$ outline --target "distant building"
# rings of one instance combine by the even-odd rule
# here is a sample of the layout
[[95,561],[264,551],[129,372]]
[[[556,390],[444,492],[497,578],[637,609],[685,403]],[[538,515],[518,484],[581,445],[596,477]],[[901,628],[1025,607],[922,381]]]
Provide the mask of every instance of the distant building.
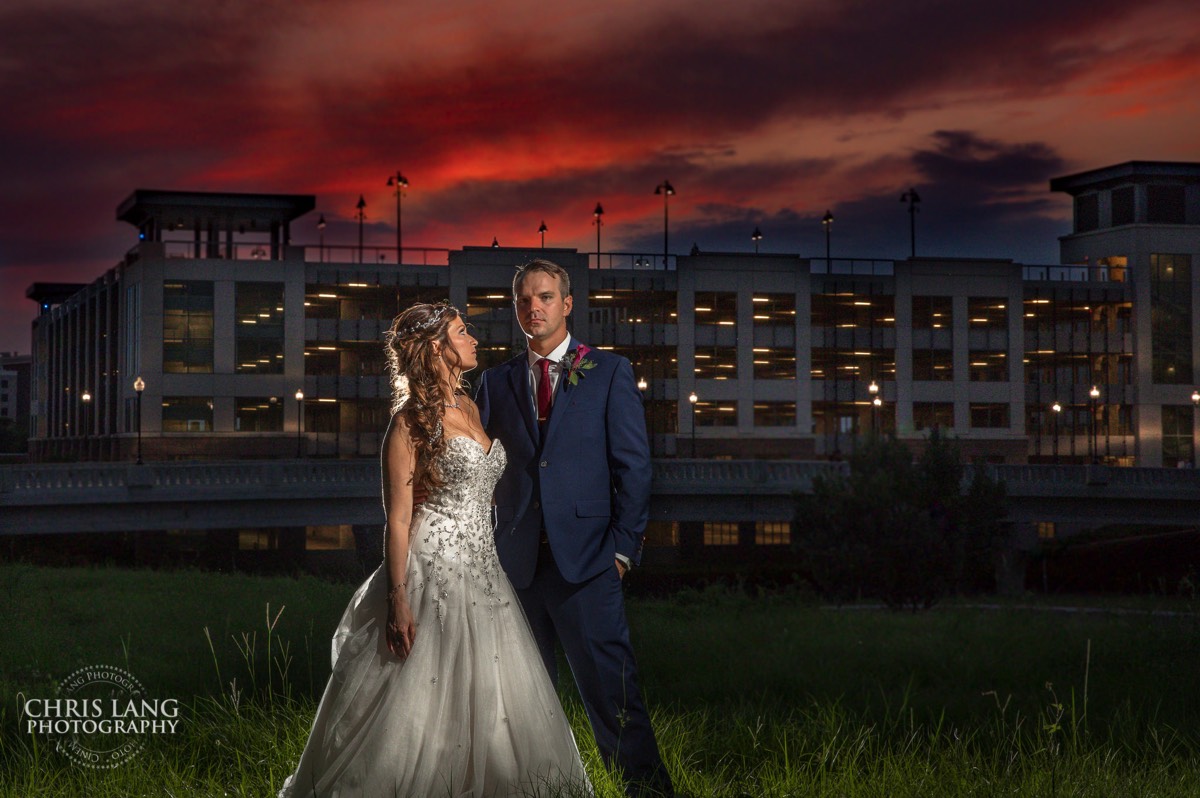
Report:
[[933,426],[953,433],[970,456],[1004,462],[1089,462],[1153,466],[1192,463],[1197,442],[1198,278],[1192,264],[1200,258],[1200,165],[1135,162],[1056,179],[1051,188],[1075,196],[1075,229],[1061,240],[1063,265],[1025,265],[1005,260],[922,258],[875,260],[700,252],[689,256],[480,247],[457,250],[326,245],[312,218],[303,220],[309,245],[291,244],[297,223],[317,205],[313,196],[136,191],[117,210],[140,237],[122,261],[90,285],[34,284],[27,294],[42,306],[33,328],[35,391],[31,452],[35,459],[74,457],[133,459],[138,441],[136,377],[142,377],[141,433],[144,457],[156,459],[376,455],[390,413],[381,339],[395,313],[415,301],[451,300],[475,327],[483,368],[524,349],[510,297],[513,266],[539,255],[558,261],[573,275],[573,330],[583,341],[628,356],[644,385],[648,426],[657,456],[841,458],[872,425],[918,445]]

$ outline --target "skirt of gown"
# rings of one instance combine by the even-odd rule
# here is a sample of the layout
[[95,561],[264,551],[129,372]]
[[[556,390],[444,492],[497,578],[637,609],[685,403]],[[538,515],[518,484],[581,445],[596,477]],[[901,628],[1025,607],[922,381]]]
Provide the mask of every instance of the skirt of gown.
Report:
[[[385,642],[387,575],[385,563],[355,591],[332,640],[334,666],[297,769],[280,790],[279,797],[351,798],[383,796],[458,797],[586,795],[592,794],[571,730],[510,582],[498,568],[483,582],[441,556],[420,550],[420,540],[430,540],[430,530],[454,526],[456,520],[421,507],[413,518],[407,585],[417,628],[414,646],[406,662],[391,654]],[[495,558],[490,531],[482,556]]]

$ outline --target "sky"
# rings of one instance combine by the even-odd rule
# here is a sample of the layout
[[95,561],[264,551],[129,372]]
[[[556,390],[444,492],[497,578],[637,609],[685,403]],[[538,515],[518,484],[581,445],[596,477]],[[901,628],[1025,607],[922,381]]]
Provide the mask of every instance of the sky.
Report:
[[400,170],[411,184],[404,198],[404,245],[457,248],[467,245],[535,246],[544,219],[547,246],[595,250],[592,208],[604,205],[603,250],[654,253],[662,248],[663,203],[654,186],[669,179],[672,250],[752,251],[751,230],[762,230],[761,251],[824,256],[823,214],[832,211],[831,247],[835,257],[907,257],[910,220],[899,195],[914,187],[922,198],[916,224],[919,255],[1008,258],[1035,264],[1058,262],[1057,237],[1070,231],[1070,198],[1048,192],[1049,178],[1131,160],[1200,160],[1200,5],[1191,0],[827,1],[610,0],[603,2],[333,0],[6,0],[0,12],[0,350],[30,352],[30,322],[37,309],[24,292],[35,281],[91,282],[136,243],[136,229],[115,219],[116,206],[138,188],[315,194],[316,211],[292,225],[294,243],[316,243],[316,214],[325,215],[325,243],[356,243],[355,202],[365,197],[367,244],[395,242],[395,198],[385,179]]

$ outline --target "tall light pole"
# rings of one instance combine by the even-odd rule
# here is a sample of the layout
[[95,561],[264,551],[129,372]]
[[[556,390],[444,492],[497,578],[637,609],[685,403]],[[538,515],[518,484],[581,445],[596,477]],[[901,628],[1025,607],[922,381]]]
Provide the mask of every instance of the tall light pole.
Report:
[[915,217],[918,211],[918,205],[922,200],[915,190],[915,188],[911,188],[906,192],[904,192],[900,198],[901,203],[908,203],[908,212],[910,215],[910,230],[911,256],[915,258]]
[[89,439],[90,425],[89,413],[92,396],[86,388],[80,397],[83,404],[83,414],[82,433],[85,445],[90,452],[90,446],[87,445]]
[[320,262],[324,262],[324,236],[326,225],[327,224],[322,213],[318,218],[317,226],[319,234],[319,256]]
[[363,224],[366,217],[365,212],[366,202],[361,194],[356,206],[357,212],[355,217],[358,222],[358,235],[359,263],[363,263],[363,248],[364,244],[363,233]]
[[548,228],[544,220],[542,220],[537,232],[539,233],[541,241],[541,248],[544,249],[545,245],[545,235],[548,230]]
[[303,390],[299,389],[295,392],[295,397],[297,404],[297,458],[303,458],[303,407],[302,403],[304,398]]
[[1089,392],[1091,412],[1091,458],[1093,464],[1099,464],[1098,449],[1098,401],[1100,396],[1100,392],[1097,386],[1093,385]]
[[694,390],[689,395],[688,400],[691,406],[691,455],[693,459],[696,457],[696,444],[695,440],[696,422],[696,409],[699,399]]
[[142,394],[145,388],[145,383],[140,375],[135,380],[133,385],[136,395],[137,435],[137,465],[143,465],[142,450]]
[[882,405],[882,401],[879,395],[880,387],[873,378],[868,386],[868,393],[871,398],[872,410],[872,432],[878,432],[878,415],[879,409]]
[[831,258],[831,227],[834,220],[834,216],[828,208],[821,220],[824,229],[826,248],[826,268],[829,273],[832,273]]
[[[652,413],[648,413],[648,430],[651,449],[651,453],[653,456],[654,430],[654,421]],[[648,383],[644,376],[638,378],[637,387],[643,398],[643,404],[645,408],[645,395],[648,388]]]
[[1195,443],[1196,411],[1200,409],[1200,389],[1194,389],[1190,398],[1194,407],[1193,416],[1193,433],[1192,438],[1193,442],[1192,449],[1192,465],[1193,469],[1197,468],[1197,455]]
[[597,203],[593,212],[594,219],[592,223],[596,228],[597,242],[596,246],[597,262],[597,269],[600,265],[601,241],[601,228],[603,225],[602,217],[605,212],[600,202]]
[[667,268],[669,253],[669,224],[668,201],[670,196],[675,194],[675,190],[668,180],[665,180],[655,188],[655,195],[662,195],[664,200],[664,255],[663,260],[664,268]]
[[1054,462],[1057,466],[1059,462],[1059,419],[1062,409],[1062,405],[1056,400],[1051,407],[1053,414],[1053,452]]
[[753,242],[755,254],[759,254],[759,243],[764,236],[757,225],[751,235],[751,238]]
[[402,263],[402,205],[403,189],[409,185],[407,180],[398,169],[395,174],[388,177],[387,186],[395,188],[397,203],[397,224],[396,228],[397,238],[397,264]]

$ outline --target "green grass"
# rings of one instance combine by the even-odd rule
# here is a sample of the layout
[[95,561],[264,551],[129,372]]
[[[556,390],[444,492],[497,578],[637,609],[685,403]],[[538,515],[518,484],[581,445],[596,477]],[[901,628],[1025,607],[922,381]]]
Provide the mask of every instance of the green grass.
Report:
[[[960,604],[917,615],[858,609],[828,610],[798,597],[750,597],[717,590],[683,593],[671,599],[630,601],[629,613],[645,688],[665,758],[679,789],[698,796],[1200,796],[1200,694],[1195,673],[1200,656],[1200,620],[1190,602],[1158,600],[1150,608],[1186,613],[1176,617],[976,609]],[[270,796],[291,770],[304,744],[320,692],[329,674],[329,637],[354,586],[298,579],[95,569],[52,569],[0,565],[0,603],[5,617],[0,661],[0,796]],[[53,697],[56,680],[80,666],[104,663],[128,669],[157,697],[177,697],[186,706],[177,736],[153,736],[137,759],[111,772],[73,766],[43,737],[21,734],[17,722],[18,696]],[[564,684],[564,697],[599,796],[621,796],[619,782],[601,766],[573,689]]]

